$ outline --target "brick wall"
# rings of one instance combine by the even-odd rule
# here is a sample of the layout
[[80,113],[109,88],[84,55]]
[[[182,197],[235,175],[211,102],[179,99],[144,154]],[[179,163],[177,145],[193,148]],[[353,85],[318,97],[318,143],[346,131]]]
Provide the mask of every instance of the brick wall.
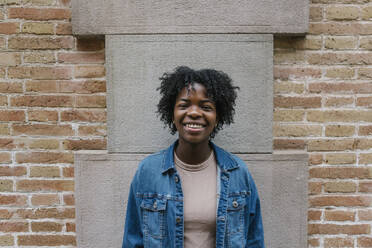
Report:
[[276,152],[308,152],[310,157],[309,164],[309,194],[308,233],[309,247],[372,247],[371,225],[372,221],[372,83],[372,0],[312,0],[310,10],[310,29],[307,37],[276,37],[275,42],[275,72],[274,147]]
[[[104,37],[78,38],[71,35],[70,12],[70,0],[0,0],[0,246],[76,246],[75,234],[73,154],[77,150],[106,150],[106,128],[104,52]],[[312,0],[310,12],[310,31],[306,37],[275,37],[275,75],[274,144],[275,152],[308,152],[310,156],[309,165],[309,247],[372,247],[371,225],[372,221],[372,24],[372,3],[368,0]]]
[[105,96],[106,88],[104,64],[104,37],[86,38],[76,38],[71,35],[71,19],[70,0],[0,0],[0,246],[18,247],[23,246],[61,246],[68,247],[76,245],[75,228],[73,152],[80,149],[99,150],[106,149],[106,101]]

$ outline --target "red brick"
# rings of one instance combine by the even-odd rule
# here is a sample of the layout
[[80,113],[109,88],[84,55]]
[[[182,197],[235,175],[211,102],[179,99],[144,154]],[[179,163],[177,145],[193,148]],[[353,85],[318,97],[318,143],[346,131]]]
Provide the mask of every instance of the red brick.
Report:
[[372,221],[372,210],[358,210],[358,214],[359,220],[366,221]]
[[47,122],[51,121],[53,122],[58,121],[58,113],[57,111],[39,110],[28,110],[28,120],[30,121]]
[[13,106],[17,106],[38,107],[72,107],[74,103],[74,99],[72,96],[58,95],[59,96],[53,95],[42,95],[34,96],[36,95],[32,96],[24,96],[12,97],[11,100],[11,105]]
[[358,237],[358,247],[372,247],[372,237],[364,236],[366,237]]
[[355,141],[352,139],[344,139],[336,140],[332,139],[332,140],[327,139],[321,140],[309,140],[307,145],[308,151],[336,151],[353,150],[355,145]]
[[291,67],[291,68],[280,67],[276,66],[274,69],[274,78],[283,80],[294,79],[314,78],[320,78],[321,76],[321,71],[320,69],[306,68],[295,68]]
[[31,200],[32,205],[36,206],[47,205],[45,206],[50,206],[55,205],[60,203],[58,194],[33,194]]
[[69,153],[49,152],[20,152],[16,154],[16,161],[19,163],[44,163],[48,164],[61,163],[73,163],[73,154]]
[[291,149],[301,149],[301,150],[305,148],[305,142],[304,140],[290,139],[274,139],[274,149],[282,150]]
[[70,180],[19,180],[17,183],[17,191],[24,191],[28,192],[37,191],[73,191],[74,189],[74,182]]
[[35,208],[33,209],[20,209],[16,211],[17,216],[18,216],[23,219],[46,219],[44,218],[51,219],[74,219],[75,217],[75,209],[71,208],[62,209],[58,208]]
[[0,34],[15,34],[19,32],[20,28],[20,27],[19,23],[7,22],[0,22]]
[[308,239],[308,246],[311,247],[318,247],[320,244],[319,239],[315,238],[310,238],[312,239]]
[[102,136],[106,137],[107,135],[107,127],[102,125],[96,126],[89,125],[85,126],[80,125],[78,129],[78,136]]
[[0,97],[0,106],[4,106],[8,105],[8,103],[7,96],[3,95],[1,96]]
[[71,23],[58,23],[56,27],[56,34],[59,35],[72,35],[72,27]]
[[8,150],[16,148],[16,142],[15,144],[14,139],[10,138],[0,138],[0,149],[10,149]]
[[321,194],[322,190],[322,186],[324,184],[320,182],[309,182],[308,185],[308,190],[310,195],[314,195]]
[[359,192],[361,192],[372,193],[372,182],[360,182],[359,185]]
[[20,135],[24,134],[29,135],[38,135],[57,136],[68,136],[73,135],[74,131],[72,129],[71,125],[61,125],[41,124],[28,124],[24,125],[13,125],[13,134],[16,135]]
[[321,219],[322,211],[318,210],[309,210],[308,213],[308,219],[309,221],[314,220],[319,220]]
[[75,202],[74,195],[70,194],[66,195],[63,195],[63,200],[65,204],[66,205],[70,206],[73,205],[71,206],[75,205]]
[[73,53],[58,53],[58,62],[60,63],[75,64],[101,64],[105,62],[105,54],[102,52],[91,53],[81,52],[75,52]]
[[341,211],[343,210],[337,211],[332,211],[326,210],[325,213],[325,220],[330,221],[355,221],[355,212],[347,211]]
[[371,52],[357,53],[339,53],[329,52],[327,53],[313,53],[308,55],[307,60],[309,64],[322,65],[365,65],[372,64]]
[[317,108],[321,107],[321,97],[287,97],[279,96],[274,98],[274,107],[285,108]]
[[61,121],[72,121],[91,122],[106,122],[106,119],[107,115],[105,110],[102,110],[99,109],[95,110],[72,110],[62,111],[61,114]]
[[105,41],[103,36],[96,36],[92,37],[78,37],[77,40],[77,50],[82,51],[99,51],[104,49],[105,47]]
[[102,66],[98,66],[98,65],[96,66],[76,66],[75,69],[75,77],[78,78],[100,78],[105,76],[105,68],[102,64]]
[[354,102],[354,98],[352,97],[328,97],[325,99],[325,103],[324,106],[327,107],[349,107],[347,106],[352,107],[352,106]]
[[91,108],[105,108],[106,106],[106,96],[96,95],[90,95],[88,96],[77,96],[76,101],[76,107]]
[[338,181],[336,182],[326,182],[324,185],[324,191],[328,193],[352,193],[356,192],[357,185],[353,182]]
[[25,121],[25,112],[22,110],[0,110],[0,121]]
[[352,167],[351,168],[345,167],[329,167],[325,168],[312,168],[309,170],[309,174],[310,178],[315,178],[344,179],[349,178],[366,179],[371,179],[372,177],[372,169],[367,167],[362,168],[358,168]]
[[10,195],[0,195],[0,205],[5,206],[5,205],[10,206],[23,206],[27,204],[27,198],[26,196]]
[[63,224],[58,223],[54,222],[32,222],[31,225],[32,232],[61,232]]
[[356,101],[356,105],[359,106],[371,108],[372,106],[372,97],[358,97]]
[[75,223],[66,223],[66,232],[76,232],[76,227]]
[[97,93],[106,92],[106,81],[98,80],[87,80],[83,81],[61,81],[59,85],[61,89],[59,89],[61,93],[73,93],[86,94]]
[[28,232],[28,223],[26,222],[0,222],[0,231],[3,232]]
[[358,135],[363,136],[365,136],[372,135],[372,125],[364,125],[362,126],[363,125],[359,126],[359,131]]
[[8,11],[8,18],[13,19],[20,18],[18,19],[35,20],[41,21],[50,20],[69,20],[71,17],[71,11],[68,9],[63,9],[41,8],[27,8],[21,7],[23,8],[9,8]]
[[10,211],[5,209],[1,209],[0,212],[0,219],[11,219],[13,215],[13,212]]
[[372,77],[372,69],[370,68],[360,68],[358,71],[358,78],[363,79],[371,79]]
[[63,176],[66,177],[74,177],[74,168],[72,167],[64,167],[63,170]]
[[370,230],[370,225],[365,224],[353,225],[346,225],[326,224],[309,224],[308,227],[308,233],[311,234],[347,234],[351,235],[362,234],[369,234]]
[[33,80],[31,81],[27,81],[26,84],[26,92],[49,93],[58,93],[59,91],[59,81],[51,80]]
[[330,22],[326,23],[310,23],[309,25],[309,29],[308,33],[311,34],[320,34],[327,35],[325,34],[336,35],[371,35],[372,33],[372,24],[368,23],[357,23],[347,22],[343,23],[337,22],[339,23],[333,22]]
[[1,82],[3,83],[0,83],[0,93],[21,93],[23,92],[23,88],[22,83],[18,82],[13,82],[9,83],[5,82]]
[[335,206],[354,207],[354,206],[369,207],[372,203],[372,197],[366,196],[314,196],[308,201],[310,202],[310,206],[314,207],[315,206]]
[[25,246],[71,246],[76,246],[76,240],[75,236],[71,235],[18,235],[18,245]]
[[8,69],[8,75],[10,78],[29,79],[44,79],[42,80],[50,79],[54,80],[59,79],[71,79],[72,77],[72,68],[70,67],[12,67]]
[[38,37],[19,36],[10,38],[9,37],[8,46],[10,49],[21,50],[29,49],[38,50],[46,50],[67,49],[72,49],[74,46],[74,42],[73,38],[69,36],[67,37],[42,37],[44,36]]
[[312,165],[317,165],[322,164],[323,160],[323,155],[321,154],[314,153],[310,153],[309,156],[309,164]]
[[324,243],[324,247],[327,248],[339,248],[354,247],[354,243],[353,238],[349,237],[345,238],[339,237],[335,237],[337,238],[325,238]]
[[23,176],[27,174],[27,170],[26,167],[20,166],[16,166],[12,167],[8,166],[0,166],[0,176]]
[[3,164],[10,163],[12,162],[11,155],[10,153],[6,152],[1,152],[0,155],[0,163]]
[[94,139],[84,140],[81,139],[77,140],[65,140],[63,143],[64,149],[67,150],[105,150],[107,144],[105,139]]
[[30,177],[38,177],[49,178],[53,178],[60,177],[60,168],[56,166],[52,166],[48,165],[49,166],[32,166],[30,169]]

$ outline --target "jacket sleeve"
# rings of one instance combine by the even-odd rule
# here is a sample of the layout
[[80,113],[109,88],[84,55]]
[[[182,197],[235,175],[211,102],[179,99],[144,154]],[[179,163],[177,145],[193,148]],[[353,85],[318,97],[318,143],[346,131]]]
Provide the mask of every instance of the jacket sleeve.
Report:
[[124,234],[122,248],[137,248],[144,247],[143,240],[143,234],[141,226],[140,215],[140,210],[135,197],[134,186],[135,182],[134,184],[135,179],[133,179],[130,189],[130,191],[128,199],[126,216],[125,223]]
[[247,236],[247,248],[263,248],[265,247],[264,240],[264,233],[261,213],[260,202],[258,192],[252,177],[251,178],[250,182],[251,194],[251,199],[252,199],[250,207],[250,211],[249,224]]

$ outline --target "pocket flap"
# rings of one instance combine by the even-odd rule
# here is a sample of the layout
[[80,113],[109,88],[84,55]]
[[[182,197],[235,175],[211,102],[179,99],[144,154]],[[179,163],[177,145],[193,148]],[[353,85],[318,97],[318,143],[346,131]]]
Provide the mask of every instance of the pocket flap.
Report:
[[227,210],[230,211],[237,211],[245,207],[246,203],[246,198],[242,197],[229,197],[228,200],[228,205]]
[[166,209],[166,205],[167,201],[166,199],[148,198],[150,199],[143,199],[141,203],[141,208],[144,209],[151,211],[161,211]]

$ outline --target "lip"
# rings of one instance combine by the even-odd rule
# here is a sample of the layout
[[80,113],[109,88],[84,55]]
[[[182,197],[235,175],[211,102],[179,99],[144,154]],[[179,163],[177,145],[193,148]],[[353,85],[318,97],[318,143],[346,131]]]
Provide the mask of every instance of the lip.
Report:
[[[189,133],[196,134],[201,133],[206,127],[206,125],[201,123],[189,122],[185,123],[183,125],[184,130]],[[188,127],[187,124],[190,124],[201,125],[201,128],[196,128]]]

